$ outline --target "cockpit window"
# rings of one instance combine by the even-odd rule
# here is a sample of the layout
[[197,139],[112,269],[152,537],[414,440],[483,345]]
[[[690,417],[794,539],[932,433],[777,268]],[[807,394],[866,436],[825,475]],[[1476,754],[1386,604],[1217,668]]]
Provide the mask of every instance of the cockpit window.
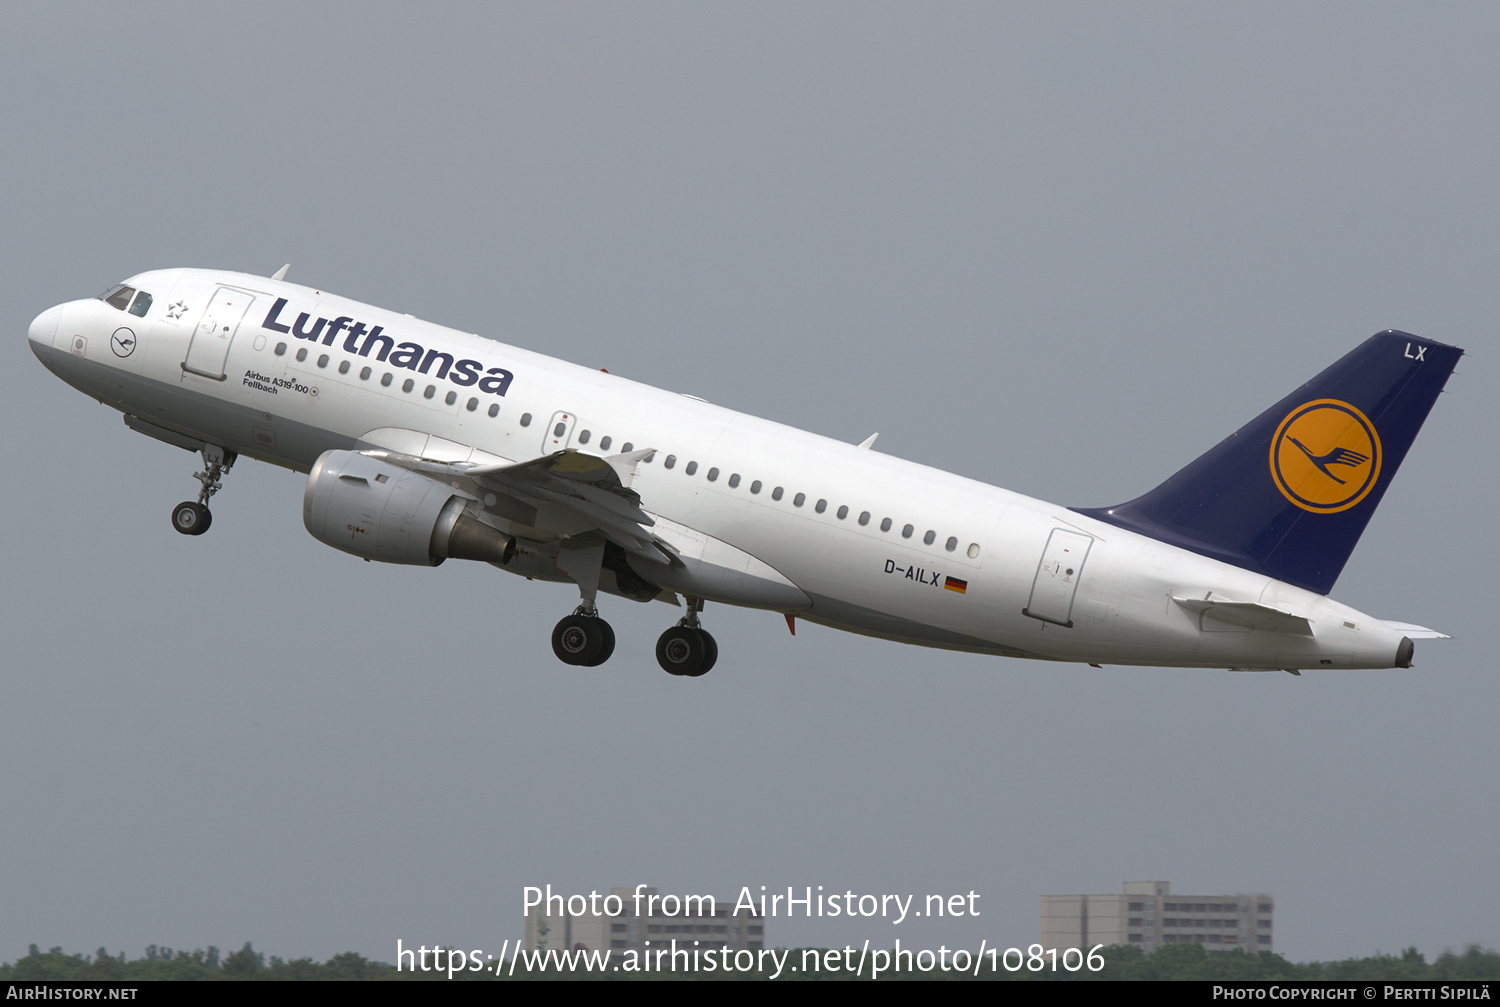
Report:
[[152,296],[148,293],[144,291],[140,291],[135,297],[134,301],[129,308],[129,313],[138,317],[145,317],[152,303]]
[[99,295],[99,299],[122,311],[130,304],[132,297],[135,293],[135,289],[123,284],[119,284]]

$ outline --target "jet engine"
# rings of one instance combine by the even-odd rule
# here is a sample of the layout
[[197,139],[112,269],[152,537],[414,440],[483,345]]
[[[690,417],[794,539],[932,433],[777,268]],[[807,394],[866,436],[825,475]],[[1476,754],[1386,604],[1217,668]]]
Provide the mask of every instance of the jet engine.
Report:
[[321,542],[368,560],[402,564],[436,566],[448,558],[475,560],[505,565],[515,556],[516,540],[480,520],[465,497],[433,479],[350,450],[324,451],[310,471],[304,497],[304,525]]

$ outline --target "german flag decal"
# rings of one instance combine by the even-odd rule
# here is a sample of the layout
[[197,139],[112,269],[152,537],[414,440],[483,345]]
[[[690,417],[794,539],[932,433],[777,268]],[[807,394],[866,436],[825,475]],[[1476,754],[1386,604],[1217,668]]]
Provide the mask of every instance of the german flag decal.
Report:
[[950,576],[945,577],[944,588],[965,595],[967,587],[967,582]]

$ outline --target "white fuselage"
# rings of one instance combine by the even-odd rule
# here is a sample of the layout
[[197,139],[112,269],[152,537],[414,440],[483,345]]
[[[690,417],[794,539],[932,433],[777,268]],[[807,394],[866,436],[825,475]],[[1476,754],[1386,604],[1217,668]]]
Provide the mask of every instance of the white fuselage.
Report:
[[[687,554],[744,574],[745,591],[725,587],[709,601],[770,608],[841,629],[910,643],[987,653],[1093,663],[1258,669],[1338,667],[1393,668],[1403,633],[1323,596],[1138,535],[1036,499],[684,396],[287,282],[219,270],[173,269],[141,274],[128,282],[154,299],[144,318],[94,299],[69,302],[40,315],[31,332],[32,348],[51,371],[87,394],[159,428],[303,472],[327,449],[384,447],[443,460],[527,460],[566,448],[603,455],[652,447],[632,483],[660,538]],[[1178,602],[1211,595],[1304,617],[1312,634],[1254,628],[1217,619]],[[211,376],[217,362],[185,370],[190,353],[209,352],[203,319],[225,287],[244,301],[224,309],[222,380]],[[265,326],[277,299],[286,299],[273,324],[345,319],[327,344]],[[422,347],[422,360],[395,359],[403,341]],[[377,325],[388,339],[359,352]],[[791,591],[769,595],[753,586],[773,583]]]

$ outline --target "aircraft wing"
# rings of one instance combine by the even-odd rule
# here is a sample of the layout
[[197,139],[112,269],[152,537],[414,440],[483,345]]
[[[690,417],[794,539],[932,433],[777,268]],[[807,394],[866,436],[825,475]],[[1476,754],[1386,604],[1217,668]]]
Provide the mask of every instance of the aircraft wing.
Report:
[[650,528],[655,521],[640,508],[640,497],[630,486],[638,463],[655,453],[652,448],[606,457],[584,454],[569,448],[550,455],[516,464],[465,467],[464,474],[484,488],[502,492],[544,510],[548,506],[561,508],[601,532],[606,538],[629,552],[659,564],[671,558],[658,547]]
[[639,463],[654,453],[654,448],[602,457],[567,449],[521,463],[483,464],[438,461],[386,449],[366,453],[464,490],[483,503],[486,510],[506,520],[511,534],[539,543],[595,531],[626,551],[654,563],[673,563],[673,554],[649,530],[655,521],[641,509],[639,496],[630,486]]

